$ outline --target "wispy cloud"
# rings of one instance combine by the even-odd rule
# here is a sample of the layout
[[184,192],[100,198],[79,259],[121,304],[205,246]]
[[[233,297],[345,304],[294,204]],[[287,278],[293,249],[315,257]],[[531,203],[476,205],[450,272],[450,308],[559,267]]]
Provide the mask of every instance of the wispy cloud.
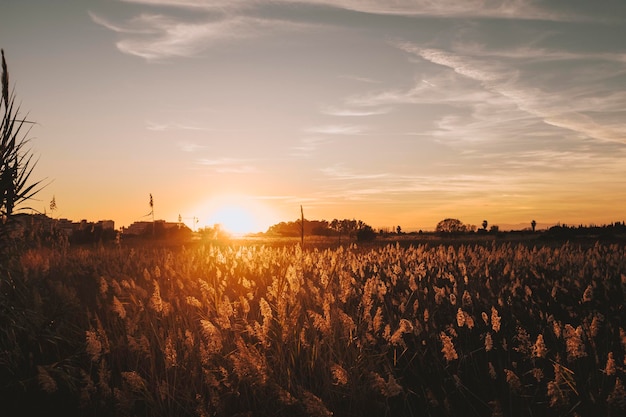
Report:
[[301,138],[298,144],[292,147],[291,155],[295,157],[302,157],[306,158],[311,157],[320,146],[331,141],[331,137],[336,136],[348,136],[361,135],[365,134],[367,129],[365,127],[356,125],[322,125],[320,126],[314,126],[306,128],[303,130],[306,136]]
[[312,203],[316,203],[320,201],[326,199],[323,197],[319,198],[308,195],[307,197],[295,195],[262,195],[260,196],[254,196],[254,199],[262,201],[269,201],[278,202],[286,204],[295,204]]
[[[310,6],[340,8],[345,10],[372,14],[385,15],[453,17],[479,17],[513,19],[565,20],[588,18],[588,16],[575,16],[567,9],[557,12],[543,6],[532,0],[400,0],[389,2],[374,0],[214,0],[123,0],[142,6],[145,10],[123,22],[114,21],[94,12],[89,12],[93,21],[119,34],[121,38],[117,43],[118,50],[150,60],[156,60],[174,57],[187,57],[197,55],[216,42],[221,42],[226,40],[255,38],[270,33],[308,29],[322,25],[312,14],[308,15],[304,11],[293,8],[293,3]],[[299,18],[272,19],[267,16],[284,5],[285,16],[291,15]],[[366,82],[375,82],[368,78],[360,78]]]
[[374,109],[352,108],[341,108],[330,106],[326,106],[320,110],[322,114],[333,116],[344,117],[359,117],[381,115],[390,113],[393,109],[390,107],[382,107]]
[[[344,8],[370,13],[385,14],[393,14],[449,17],[472,16],[526,19],[552,19],[557,18],[536,7],[533,2],[524,0],[443,0],[439,1],[425,0],[402,0],[391,2],[382,2],[374,0],[346,0],[332,3]],[[320,1],[317,3],[331,3],[331,1]]]
[[[522,45],[516,48],[504,49],[488,49],[483,44],[467,42],[460,42],[454,45],[454,51],[470,56],[479,57],[506,58],[520,60],[520,62],[529,62],[538,61],[542,62],[568,60],[600,60],[620,62],[626,63],[626,53],[614,52],[597,52],[593,51],[577,52]],[[405,44],[410,50],[411,48],[409,44]],[[402,48],[402,42],[397,45]]]
[[[626,142],[626,122],[619,125],[611,124],[602,124],[593,118],[592,114],[598,111],[621,111],[615,104],[614,96],[603,104],[602,96],[596,95],[596,103],[605,108],[592,107],[584,108],[576,104],[578,88],[568,86],[557,92],[547,91],[548,86],[536,86],[530,85],[530,80],[522,79],[518,69],[512,66],[508,66],[506,60],[489,61],[457,54],[441,50],[415,47],[407,44],[404,49],[421,57],[425,60],[450,69],[466,78],[479,82],[486,91],[496,94],[509,100],[516,105],[518,109],[541,119],[544,123],[569,130],[597,140]],[[589,76],[589,67],[583,67],[582,71]],[[604,88],[600,86],[595,87],[601,90],[595,93],[601,93]],[[622,102],[622,109],[626,102]]]
[[311,157],[316,150],[323,144],[329,142],[329,138],[316,136],[314,137],[307,137],[301,138],[298,144],[292,148],[291,156],[296,157],[305,157],[303,158]]
[[220,158],[216,159],[200,159],[196,162],[201,165],[209,168],[218,173],[239,174],[250,174],[259,172],[258,168],[254,165],[250,164],[251,160],[232,158]]
[[180,148],[185,152],[189,152],[191,153],[195,152],[199,150],[202,150],[207,148],[207,146],[189,142],[183,142],[179,143]]
[[345,100],[345,105],[351,108],[357,108],[364,109],[365,112],[372,108],[382,108],[391,109],[392,105],[402,104],[451,103],[474,102],[484,100],[491,93],[470,88],[466,85],[458,80],[445,74],[438,74],[429,79],[417,79],[412,87],[405,89],[394,88],[392,89],[380,89],[365,93],[348,97]]
[[121,23],[114,22],[94,12],[89,12],[92,21],[119,34],[121,38],[116,44],[117,48],[124,53],[141,57],[149,61],[165,59],[173,57],[189,57],[197,55],[217,42],[239,39],[249,39],[281,31],[296,31],[308,28],[308,24],[278,19],[261,18],[243,14],[232,13],[233,10],[243,6],[244,2],[234,2],[222,5],[218,3],[187,1],[159,1],[155,0],[133,1],[152,6],[169,6],[173,8],[195,8],[201,11],[192,17],[172,12],[162,8],[148,12],[144,12]]
[[144,4],[154,6],[174,7],[195,9],[216,10],[220,10],[239,9],[249,7],[256,2],[255,1],[243,0],[121,0],[129,3]]
[[377,84],[381,83],[381,80],[378,80],[366,77],[359,76],[353,75],[342,75],[338,78],[360,82],[360,83]]
[[[536,48],[521,46],[507,50],[488,50],[483,46],[475,44],[461,51],[422,47],[408,42],[399,42],[394,45],[422,61],[415,62],[424,74],[408,89],[388,89],[348,97],[345,102],[348,107],[365,109],[402,104],[431,104],[452,106],[448,115],[444,114],[434,122],[436,129],[431,132],[433,137],[469,141],[543,134],[557,136],[554,128],[565,129],[573,134],[602,141],[626,142],[626,124],[623,120],[626,106],[626,91],[611,86],[607,81],[623,75],[625,71],[622,54],[574,52]],[[566,79],[559,72],[547,73],[538,69],[554,61],[568,72]],[[435,64],[440,70],[435,67],[424,69],[423,62]],[[576,70],[566,63],[571,60],[577,62]]]
[[243,16],[231,16],[209,17],[204,21],[186,21],[182,18],[157,14],[142,14],[122,24],[112,23],[101,17],[91,13],[92,18],[95,22],[119,33],[125,36],[115,44],[121,52],[141,57],[147,60],[156,60],[174,57],[190,57],[198,54],[217,41],[222,41],[232,39],[254,38],[268,31],[276,31],[278,27],[283,29],[297,25],[286,22],[279,22]]
[[557,13],[539,6],[536,1],[527,0],[398,0],[385,2],[378,0],[274,0],[270,1],[228,0],[123,0],[129,2],[161,6],[172,6],[199,9],[222,10],[245,9],[260,7],[266,4],[290,4],[297,3],[338,8],[373,14],[421,16],[457,17],[482,17],[553,20],[569,17],[569,13]]
[[336,165],[336,166],[321,168],[320,171],[327,176],[333,179],[342,180],[370,180],[375,179],[384,178],[389,175],[385,173],[371,174],[360,173],[356,173],[341,166]]
[[213,129],[206,127],[188,124],[174,123],[159,123],[150,121],[146,121],[146,129],[153,131],[161,132],[171,130],[178,130],[201,131],[211,131],[215,129]]
[[324,125],[320,126],[316,126],[310,127],[305,129],[305,133],[314,134],[337,135],[359,135],[365,133],[366,129],[365,127],[356,125]]
[[511,193],[523,189],[519,185],[522,177],[512,176],[500,178],[485,174],[454,173],[442,174],[406,174],[394,172],[368,173],[355,171],[340,165],[336,165],[319,169],[331,182],[325,182],[325,192],[340,195],[349,200],[379,198],[383,196],[387,199],[405,198],[410,195],[412,199],[417,195],[437,195],[441,198],[447,198],[453,194],[459,196],[465,195],[470,196],[479,193],[501,193],[505,191]]
[[142,15],[122,25],[114,23],[90,11],[88,13],[93,22],[98,24],[114,32],[122,34],[128,34],[149,35],[158,34],[158,31],[146,26],[143,21],[150,20],[149,16]]
[[600,152],[591,150],[589,146],[579,146],[581,147],[562,150],[547,149],[525,150],[518,151],[513,154],[501,152],[492,152],[488,154],[474,154],[470,158],[483,169],[493,172],[507,173],[516,172],[527,177],[533,176],[533,172],[543,175],[547,172],[556,172],[572,174],[573,170],[585,172],[585,176],[593,178],[589,173],[598,170],[626,174],[626,167],[623,163],[623,159],[626,155],[626,150],[613,149]]

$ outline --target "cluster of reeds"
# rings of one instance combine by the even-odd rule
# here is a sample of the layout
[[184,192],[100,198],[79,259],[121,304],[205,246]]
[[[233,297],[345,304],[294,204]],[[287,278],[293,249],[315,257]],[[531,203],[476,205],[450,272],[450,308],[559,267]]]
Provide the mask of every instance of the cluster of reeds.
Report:
[[[28,147],[29,140],[27,135],[32,123],[20,114],[20,108],[15,102],[15,92],[10,90],[9,73],[5,57],[4,50],[1,50],[1,61],[0,84],[1,95],[0,100],[0,261],[7,260],[12,256],[12,252],[19,247],[21,242],[16,240],[15,236],[19,234],[20,227],[14,220],[12,216],[18,209],[31,209],[20,205],[30,199],[43,188],[42,181],[31,182],[31,175],[36,164],[31,151]],[[6,273],[6,261],[0,263],[0,277]],[[4,285],[0,281],[0,292]]]
[[19,106],[15,106],[15,93],[10,91],[9,74],[3,49],[1,55],[2,64],[1,85],[2,96],[0,100],[0,110],[2,114],[0,120],[0,216],[2,221],[0,226],[5,223],[18,205],[34,196],[40,189],[41,181],[30,183],[30,177],[36,163],[33,159],[33,155],[27,147],[29,141],[26,136],[31,122],[27,121],[25,117],[21,116]]
[[625,370],[626,326],[623,307],[626,284],[626,248],[619,246],[537,248],[495,244],[491,246],[385,246],[363,250],[355,245],[326,250],[256,246],[207,246],[178,250],[75,249],[68,252],[32,250],[21,256],[19,276],[30,283],[28,294],[2,295],[21,300],[21,313],[9,317],[18,328],[1,323],[1,341],[5,353],[0,362],[1,396],[16,409],[30,406],[28,399],[74,407],[76,414],[105,415],[263,416],[468,415],[619,415],[626,410]]

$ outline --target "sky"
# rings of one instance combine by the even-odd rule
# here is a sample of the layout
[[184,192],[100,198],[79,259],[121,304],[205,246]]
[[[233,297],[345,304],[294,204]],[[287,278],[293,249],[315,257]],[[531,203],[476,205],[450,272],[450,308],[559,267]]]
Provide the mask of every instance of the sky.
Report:
[[[483,221],[505,228],[526,228],[534,218],[540,226],[605,224],[626,220],[626,4],[623,0],[586,1],[582,0],[292,0],[0,0],[0,47],[4,49],[13,88],[22,113],[35,123],[27,135],[38,162],[32,177],[48,184],[29,205],[54,217],[93,221],[110,218],[119,227],[150,219],[149,195],[153,195],[155,219],[182,220],[193,228],[220,223],[235,231],[265,231],[271,224],[299,219],[301,205],[307,220],[359,219],[376,228],[432,231],[441,219],[454,218],[480,227]],[[51,213],[48,205],[54,196],[58,209]]]

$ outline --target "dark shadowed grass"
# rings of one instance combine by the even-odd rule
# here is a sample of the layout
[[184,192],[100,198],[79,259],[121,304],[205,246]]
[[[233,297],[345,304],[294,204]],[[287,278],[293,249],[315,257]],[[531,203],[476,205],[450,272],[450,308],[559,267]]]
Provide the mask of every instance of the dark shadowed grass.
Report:
[[620,245],[533,247],[506,243],[486,245],[390,245],[328,248],[224,244],[199,244],[191,248],[105,247],[25,250],[4,267],[1,305],[5,306],[0,324],[0,396],[7,409],[18,413],[58,410],[70,415],[299,416],[339,415],[343,416],[548,415],[617,415],[624,410],[624,354],[626,338],[623,310],[626,271],[625,248]]

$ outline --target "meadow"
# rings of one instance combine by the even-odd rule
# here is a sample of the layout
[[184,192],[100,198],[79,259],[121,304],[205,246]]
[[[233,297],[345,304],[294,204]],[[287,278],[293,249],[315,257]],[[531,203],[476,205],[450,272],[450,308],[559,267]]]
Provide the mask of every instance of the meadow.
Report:
[[623,415],[626,410],[626,323],[624,295],[626,288],[626,247],[622,244],[577,245],[567,242],[548,245],[496,242],[402,244],[390,242],[366,245],[305,246],[255,243],[200,242],[182,247],[126,245],[72,247],[65,243],[10,250],[0,265],[0,399],[2,415],[38,415],[60,412],[68,416],[557,416]]

